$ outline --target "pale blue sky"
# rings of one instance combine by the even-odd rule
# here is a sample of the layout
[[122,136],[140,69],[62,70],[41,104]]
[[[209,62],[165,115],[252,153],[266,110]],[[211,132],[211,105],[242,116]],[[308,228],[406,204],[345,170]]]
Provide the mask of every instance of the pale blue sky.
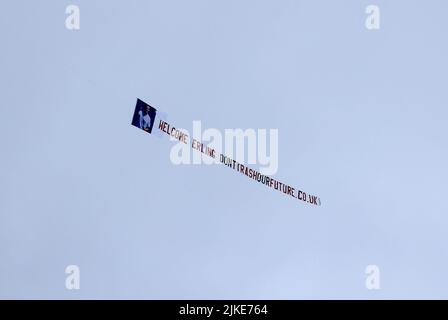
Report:
[[[446,197],[448,173],[447,80],[447,1],[320,0],[294,1],[77,1],[3,1],[0,12],[0,290],[0,298],[183,298],[187,299],[414,298],[448,298],[447,205]],[[168,113],[171,123],[190,129],[193,120],[201,120],[204,127],[225,128],[279,128],[279,169],[275,178],[321,196],[323,207],[306,206],[256,183],[221,166],[173,166],[169,160],[171,142],[148,135],[129,125],[137,97]],[[72,32],[65,28],[65,6],[76,3],[81,9],[81,30]],[[81,267],[81,290],[72,292],[65,289],[65,266],[72,264]],[[364,27],[366,5],[375,4],[381,8],[381,30],[369,31]],[[373,263],[381,269],[381,290],[371,292],[365,288],[365,267]]]

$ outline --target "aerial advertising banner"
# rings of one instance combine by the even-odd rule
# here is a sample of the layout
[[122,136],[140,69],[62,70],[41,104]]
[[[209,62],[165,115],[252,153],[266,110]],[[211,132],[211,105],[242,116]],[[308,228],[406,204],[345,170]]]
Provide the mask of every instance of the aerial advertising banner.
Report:
[[177,128],[166,121],[165,117],[159,117],[157,109],[137,98],[137,101],[132,120],[132,125],[150,134],[171,136],[171,138],[187,145],[193,150],[201,153],[216,160],[237,172],[246,176],[250,179],[264,185],[273,190],[277,191],[306,203],[317,206],[321,206],[321,200],[318,196],[311,194],[282,182],[274,178],[261,173],[254,169],[229,157],[217,150],[193,138],[190,138],[189,134]]

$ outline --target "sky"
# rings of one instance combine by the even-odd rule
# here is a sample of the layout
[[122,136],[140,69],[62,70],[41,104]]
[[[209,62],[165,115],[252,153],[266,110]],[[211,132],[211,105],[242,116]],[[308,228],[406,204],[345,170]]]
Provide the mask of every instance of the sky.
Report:
[[[190,1],[21,0],[3,2],[0,14],[0,299],[448,299],[447,213],[448,143],[447,110],[448,2],[441,0],[370,0]],[[171,141],[147,134],[130,125],[137,97],[166,113],[171,124],[191,130],[193,121],[200,120],[204,129],[251,128],[278,129],[279,166],[274,178],[320,196],[322,206],[308,205],[269,189],[225,167],[201,165],[175,165],[170,161]],[[382,22],[378,31],[365,28],[367,5],[378,5]],[[80,30],[66,29],[66,6],[73,4],[80,8]],[[75,264],[80,270],[80,290],[67,290],[65,268]],[[378,266],[380,289],[370,291],[366,286],[366,266]]]

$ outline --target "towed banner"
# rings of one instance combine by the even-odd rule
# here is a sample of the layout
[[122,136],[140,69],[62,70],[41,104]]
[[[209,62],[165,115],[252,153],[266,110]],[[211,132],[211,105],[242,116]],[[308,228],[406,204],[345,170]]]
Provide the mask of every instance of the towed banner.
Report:
[[275,179],[246,166],[206,145],[195,139],[190,139],[189,135],[173,126],[166,121],[158,117],[156,109],[138,98],[132,120],[132,125],[150,134],[157,130],[161,133],[169,136],[189,146],[194,150],[202,153],[214,159],[219,159],[219,162],[239,173],[243,174],[249,178],[268,187],[269,188],[281,192],[302,202],[317,206],[321,206],[321,201],[318,196],[306,193],[302,190],[292,187]]

